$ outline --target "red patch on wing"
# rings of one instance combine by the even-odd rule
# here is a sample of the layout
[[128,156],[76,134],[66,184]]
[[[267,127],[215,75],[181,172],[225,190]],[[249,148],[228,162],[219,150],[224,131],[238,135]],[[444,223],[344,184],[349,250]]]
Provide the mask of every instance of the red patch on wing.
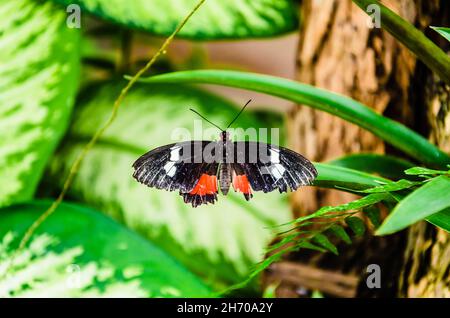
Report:
[[214,175],[202,174],[200,178],[197,183],[193,189],[189,194],[193,195],[197,195],[204,196],[204,195],[217,193],[218,188],[217,187],[217,177]]
[[250,184],[246,175],[235,175],[232,182],[234,190],[240,192],[241,192],[245,194],[251,194],[251,188]]

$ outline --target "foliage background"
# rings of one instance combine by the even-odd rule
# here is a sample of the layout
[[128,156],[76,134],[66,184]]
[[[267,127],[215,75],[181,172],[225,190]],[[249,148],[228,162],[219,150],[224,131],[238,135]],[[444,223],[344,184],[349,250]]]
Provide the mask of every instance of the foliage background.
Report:
[[[356,100],[281,78],[294,78],[295,54],[298,38],[299,2],[291,0],[208,0],[178,34],[179,38],[144,77],[151,76],[134,86],[121,105],[117,118],[85,157],[64,201],[53,215],[40,226],[25,249],[16,249],[26,230],[58,195],[75,159],[110,114],[115,100],[126,83],[123,76],[137,73],[197,2],[193,0],[146,1],[64,0],[4,0],[0,5],[0,236],[0,296],[5,297],[213,297],[233,286],[232,295],[269,295],[278,285],[262,286],[258,274],[289,251],[309,249],[323,253],[338,254],[337,241],[351,243],[361,237],[394,233],[424,219],[447,232],[450,228],[448,155],[412,130],[375,112]],[[396,147],[407,160],[385,155],[357,154],[318,164],[319,176],[315,185],[357,194],[359,199],[334,207],[326,206],[299,218],[297,209],[292,210],[286,194],[257,194],[250,203],[234,192],[214,205],[191,209],[175,194],[146,188],[133,180],[131,164],[136,158],[152,148],[173,142],[170,134],[176,128],[183,127],[192,131],[195,117],[187,110],[192,107],[220,126],[230,121],[249,96],[254,100],[251,109],[239,118],[239,127],[277,127],[282,129],[281,143],[286,145],[297,139],[294,133],[287,136],[285,120],[295,114],[292,103],[300,103],[342,118],[367,130]],[[69,4],[77,4],[81,10],[81,28],[70,28],[67,21],[73,17]],[[427,64],[435,58],[445,65],[448,61],[438,48],[431,47],[429,54],[419,55]],[[413,50],[421,45],[405,35],[405,45]],[[435,29],[448,38],[448,28]],[[418,165],[441,169],[411,168]],[[386,10],[386,17],[397,18]],[[322,296],[316,289],[311,296]],[[271,74],[279,77],[263,76],[257,73]],[[217,88],[207,84],[229,86]],[[430,197],[438,198],[428,205]],[[283,98],[268,97],[257,92]]]
[[[188,108],[195,108],[220,125],[229,121],[238,109],[235,103],[202,87],[154,85],[135,87],[122,105],[118,118],[85,159],[65,202],[52,217],[39,228],[28,248],[17,256],[11,274],[0,284],[1,296],[190,296],[205,296],[244,279],[254,264],[261,260],[265,247],[276,232],[270,227],[290,220],[287,197],[274,194],[259,197],[250,204],[234,193],[216,205],[192,209],[176,195],[146,188],[133,180],[131,164],[138,156],[155,147],[172,142],[170,134],[175,127],[193,128],[193,117]],[[69,14],[65,8],[74,1],[7,1],[0,3],[1,62],[0,127],[1,136],[0,203],[2,207],[0,233],[3,238],[0,269],[6,269],[20,238],[33,219],[45,210],[50,202],[40,199],[54,197],[58,192],[76,155],[110,113],[112,105],[124,83],[120,76],[134,73],[182,19],[197,1],[134,1],[130,3],[101,1],[75,1],[81,8],[81,29],[66,26]],[[281,34],[294,30],[297,24],[295,4],[289,1],[263,1],[253,4],[246,1],[210,1],[182,31],[180,37],[197,41],[265,37]],[[200,42],[178,41],[174,50],[159,61],[153,71],[162,72],[220,63],[208,60],[208,52]],[[283,116],[269,112],[265,111],[244,113],[239,122],[242,127],[279,127]],[[113,218],[117,224],[99,215],[101,212]],[[247,288],[255,293],[257,283]],[[123,227],[131,228],[138,236]]]

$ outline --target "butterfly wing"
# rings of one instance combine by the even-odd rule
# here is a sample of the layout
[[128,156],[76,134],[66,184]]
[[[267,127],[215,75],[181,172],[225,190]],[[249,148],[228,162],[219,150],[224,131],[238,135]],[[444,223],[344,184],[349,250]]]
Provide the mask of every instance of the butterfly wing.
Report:
[[[219,160],[205,162],[203,156],[205,147],[215,147],[218,143],[207,141],[188,141],[159,147],[141,156],[133,165],[135,171],[133,175],[136,180],[150,187],[171,191],[178,190],[186,203],[191,203],[193,207],[203,204],[216,203],[218,190],[217,179],[219,164],[224,164],[221,156]],[[318,174],[312,163],[301,155],[289,149],[269,144],[252,142],[236,142],[230,144],[233,156],[230,163],[232,168],[232,185],[236,191],[242,192],[248,201],[252,196],[252,190],[257,191],[270,192],[277,189],[281,192],[294,191],[303,185],[310,185]],[[230,158],[227,157],[225,164]]]
[[203,150],[212,143],[209,141],[189,141],[171,144],[156,148],[138,158],[133,165],[134,171],[133,176],[137,181],[150,187],[171,191],[178,190],[186,203],[190,203],[195,207],[201,204],[214,203],[217,199],[217,176],[218,163],[214,162],[210,163],[205,163],[202,158]]
[[234,173],[233,184],[235,190],[243,193],[247,200],[251,194],[248,184],[250,185],[252,190],[257,191],[270,192],[278,189],[280,193],[288,190],[295,191],[301,186],[310,185],[317,176],[317,171],[311,162],[301,155],[289,149],[282,147],[263,143],[251,142],[234,142],[235,156],[233,166]]

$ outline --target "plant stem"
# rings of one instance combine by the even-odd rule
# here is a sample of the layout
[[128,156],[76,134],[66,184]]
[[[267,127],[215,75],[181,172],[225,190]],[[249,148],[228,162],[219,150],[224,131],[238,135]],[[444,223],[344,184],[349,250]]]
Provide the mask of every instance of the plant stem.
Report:
[[61,203],[70,187],[84,158],[107,129],[113,122],[117,115],[118,110],[123,100],[128,92],[137,81],[156,61],[160,55],[165,54],[166,49],[191,17],[200,7],[206,0],[200,0],[197,4],[180,23],[175,30],[165,41],[156,53],[143,68],[138,71],[129,81],[125,87],[121,91],[118,97],[114,102],[110,117],[108,119],[96,132],[77,157],[71,167],[62,189],[56,200],[52,204],[27,230],[20,242],[18,248],[10,259],[7,270],[5,272],[6,275],[10,266],[13,262],[14,256],[25,247],[36,230],[48,217],[52,215]]
[[410,50],[425,64],[445,82],[450,86],[450,57],[422,33],[411,24],[386,7],[376,0],[353,0],[353,2],[366,12],[369,5],[377,5],[380,9],[380,19],[382,27],[386,30]]

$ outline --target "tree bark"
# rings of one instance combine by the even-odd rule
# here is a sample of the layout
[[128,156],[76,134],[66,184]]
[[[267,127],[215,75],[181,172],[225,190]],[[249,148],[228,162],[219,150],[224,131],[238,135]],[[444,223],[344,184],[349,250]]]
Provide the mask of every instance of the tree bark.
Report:
[[[414,113],[408,92],[415,68],[416,60],[412,54],[385,31],[377,28],[368,28],[368,15],[349,0],[325,0],[319,1],[307,0],[302,2],[300,38],[297,63],[298,67],[298,80],[348,96],[360,101],[380,113],[388,113],[393,117],[409,125],[413,125]],[[292,147],[312,160],[322,162],[350,153],[367,152],[383,153],[385,149],[384,143],[372,134],[334,116],[299,105],[290,114],[289,127]],[[337,205],[355,199],[352,195],[339,191],[310,188],[295,193],[292,200],[295,211],[312,211],[323,205]],[[409,20],[413,20],[416,13],[412,0],[391,0],[384,3]]]
[[[450,122],[448,88],[441,83],[404,47],[382,29],[367,27],[368,15],[349,0],[303,0],[301,8],[301,22],[297,66],[297,77],[299,81],[349,96],[360,101],[378,112],[401,122],[430,138],[445,150],[450,151]],[[429,296],[449,296],[450,239],[447,233],[422,222],[408,230],[406,247],[401,236],[368,239],[359,246],[350,246],[349,249],[376,248],[369,252],[380,256],[366,258],[365,263],[359,262],[358,269],[346,272],[358,273],[362,285],[364,278],[363,269],[370,262],[381,263],[383,272],[389,272],[384,277],[395,281],[383,295],[414,297]],[[311,160],[322,162],[347,154],[364,152],[391,153],[402,155],[371,134],[334,116],[298,104],[289,114],[288,123],[291,147]],[[448,18],[450,4],[444,0],[419,1],[405,0],[384,0],[384,4],[423,30],[430,25],[443,25]],[[296,216],[309,213],[325,205],[335,205],[354,200],[354,196],[340,191],[310,188],[297,191],[290,199]],[[357,251],[334,258],[335,270],[345,274],[344,267],[361,255]],[[283,280],[273,268],[266,277],[267,281]],[[289,256],[316,267],[324,266],[317,262],[313,263],[298,256]],[[374,296],[359,289],[355,296]],[[284,294],[292,296],[285,288],[281,285]]]

